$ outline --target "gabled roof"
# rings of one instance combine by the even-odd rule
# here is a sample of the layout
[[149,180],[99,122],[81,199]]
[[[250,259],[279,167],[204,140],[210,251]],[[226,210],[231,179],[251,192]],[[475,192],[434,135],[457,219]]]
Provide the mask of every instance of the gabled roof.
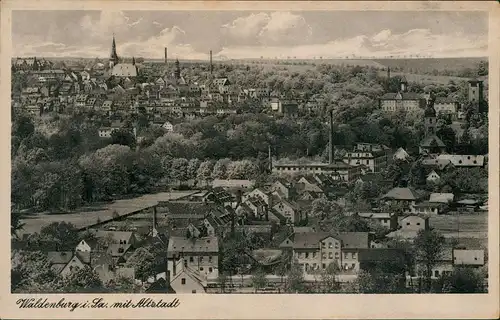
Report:
[[169,254],[180,253],[184,252],[187,253],[216,253],[219,251],[218,238],[216,237],[191,238],[181,237],[170,237],[168,245],[168,250]]
[[405,258],[404,252],[402,249],[390,248],[368,248],[366,249],[360,249],[358,252],[358,259],[360,263],[365,262],[375,262],[388,261],[392,262],[397,261],[403,261]]
[[383,199],[404,200],[417,200],[419,197],[417,193],[413,190],[409,188],[405,188],[397,187],[392,189],[381,198]]
[[342,247],[351,249],[368,248],[369,246],[369,233],[367,232],[342,232],[337,235],[337,239],[338,237],[342,242]]
[[421,141],[420,146],[423,147],[444,147],[446,146],[442,140],[438,137],[435,135],[431,135]]
[[100,238],[112,237],[113,241],[114,241],[119,243],[121,239],[122,240],[130,241],[133,235],[133,232],[129,231],[115,231],[103,230],[99,230],[95,233],[95,237],[99,239]]
[[296,249],[320,249],[320,241],[328,237],[332,237],[335,238],[333,235],[327,232],[310,232],[308,233],[298,233],[294,235],[293,248]]
[[52,252],[47,252],[47,257],[49,261],[50,264],[67,264],[73,257],[73,252],[62,252],[50,251]]
[[97,266],[104,265],[112,265],[113,263],[112,255],[109,253],[105,252],[101,252],[97,251],[99,252],[91,252],[90,257],[90,264],[93,269]]
[[431,193],[429,200],[429,202],[440,203],[448,203],[453,201],[454,199],[454,194],[452,193]]
[[131,247],[131,245],[129,244],[112,244],[108,247],[107,252],[107,253],[111,254],[114,257],[119,257],[124,255]]
[[396,93],[387,93],[383,95],[380,99],[383,100],[394,100],[398,99],[405,100],[423,100],[424,98],[423,96],[417,93],[409,92],[398,92]]

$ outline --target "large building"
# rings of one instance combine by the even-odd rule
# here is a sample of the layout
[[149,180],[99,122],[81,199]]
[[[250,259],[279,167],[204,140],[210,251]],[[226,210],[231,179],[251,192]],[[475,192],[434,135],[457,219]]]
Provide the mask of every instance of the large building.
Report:
[[362,166],[368,167],[371,172],[379,172],[383,170],[392,159],[392,155],[391,151],[388,147],[381,145],[363,143],[359,143],[352,152],[347,152],[343,159],[344,162],[353,166]]
[[132,63],[125,63],[121,62],[121,60],[118,56],[116,48],[116,43],[114,35],[113,35],[111,51],[109,62],[109,69],[111,70],[110,75],[117,77],[136,77],[138,73],[137,67],[135,63],[135,58],[133,58]]
[[[385,94],[379,98],[379,106],[383,111],[388,112],[395,112],[399,110],[411,111],[415,111],[424,108],[426,99],[423,95],[417,93],[407,92],[408,86],[407,80],[404,76],[400,81],[400,87],[398,92],[389,92]],[[390,72],[388,69],[388,81],[390,78]]]
[[444,153],[446,146],[440,138],[436,135],[437,123],[437,118],[436,111],[434,108],[434,97],[429,97],[427,105],[424,115],[425,138],[421,142],[419,146],[419,150],[421,154]]

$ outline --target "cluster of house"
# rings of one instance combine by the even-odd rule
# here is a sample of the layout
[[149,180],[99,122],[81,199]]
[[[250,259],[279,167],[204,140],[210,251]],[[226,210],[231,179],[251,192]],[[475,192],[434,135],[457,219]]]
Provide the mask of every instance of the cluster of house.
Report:
[[[430,97],[430,94],[421,94],[413,92],[408,92],[408,83],[404,75],[400,81],[400,89],[396,92],[388,92],[379,98],[379,105],[381,109],[387,112],[395,112],[399,110],[403,110],[408,112],[425,109],[426,104]],[[435,100],[435,109],[437,113],[449,116],[452,120],[463,119],[465,115],[459,102],[455,99],[447,97],[437,97]],[[468,101],[475,105],[477,111],[481,111],[483,106],[483,81],[478,79],[469,80],[468,97]],[[388,77],[390,77],[390,69],[389,72]]]

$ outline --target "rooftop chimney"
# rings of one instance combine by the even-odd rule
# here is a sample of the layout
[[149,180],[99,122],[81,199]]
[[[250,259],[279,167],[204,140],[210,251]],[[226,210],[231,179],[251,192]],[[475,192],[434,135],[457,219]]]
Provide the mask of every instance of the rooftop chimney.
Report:
[[329,164],[333,164],[334,160],[334,155],[333,136],[333,110],[330,110],[330,125],[329,144]]
[[166,66],[167,64],[167,47],[165,47],[164,50],[164,62]]
[[210,74],[212,74],[213,70],[212,55],[212,51],[211,49],[209,55],[210,53]]

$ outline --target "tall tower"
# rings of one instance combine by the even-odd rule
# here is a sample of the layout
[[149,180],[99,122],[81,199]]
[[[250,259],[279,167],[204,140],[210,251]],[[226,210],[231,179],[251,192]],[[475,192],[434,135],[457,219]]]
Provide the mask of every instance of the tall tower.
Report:
[[212,55],[212,51],[211,49],[209,53],[210,57],[210,74],[214,73],[213,72],[213,64]]
[[432,94],[428,100],[425,112],[424,113],[424,119],[425,135],[426,137],[437,134],[436,133],[437,119],[436,112],[434,108],[434,104],[435,98]]
[[113,33],[113,35],[112,44],[110,57],[109,62],[109,67],[112,68],[113,68],[114,65],[118,64],[119,60],[119,58],[116,51],[116,46],[115,37]]
[[180,79],[181,72],[180,68],[180,64],[178,59],[176,59],[175,64],[175,71],[174,76],[176,79]]
[[403,76],[400,81],[400,92],[406,92],[408,87],[408,83],[406,78],[407,77]]
[[475,79],[476,80],[470,80],[469,82],[468,95],[468,101],[472,103],[477,111],[483,111],[481,110],[483,103],[483,81]]
[[167,65],[167,47],[165,47],[164,50],[164,63],[166,67]]

